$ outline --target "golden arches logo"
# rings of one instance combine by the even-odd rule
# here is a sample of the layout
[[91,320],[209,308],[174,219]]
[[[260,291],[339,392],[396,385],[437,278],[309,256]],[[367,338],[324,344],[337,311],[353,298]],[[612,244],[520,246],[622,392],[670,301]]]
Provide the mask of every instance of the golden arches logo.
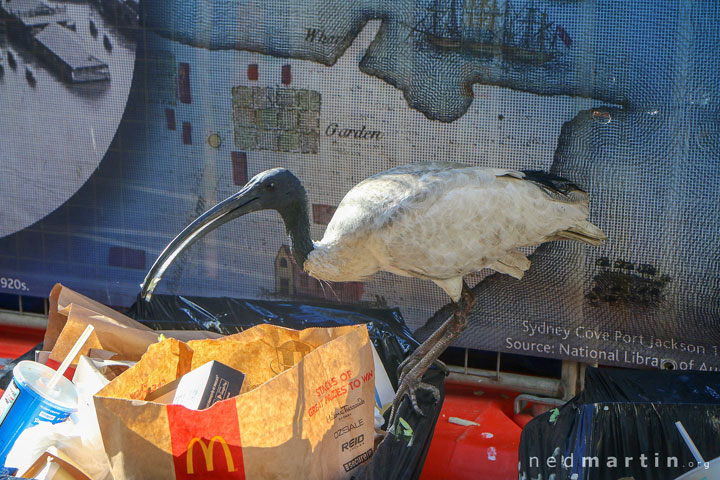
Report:
[[221,444],[225,455],[228,472],[235,472],[235,467],[230,450],[225,440],[220,436],[213,436],[208,445],[200,438],[193,438],[188,445],[187,452],[187,474],[194,474],[193,458],[192,454],[194,445],[198,442],[203,452],[208,473],[214,471],[213,449],[216,441]]

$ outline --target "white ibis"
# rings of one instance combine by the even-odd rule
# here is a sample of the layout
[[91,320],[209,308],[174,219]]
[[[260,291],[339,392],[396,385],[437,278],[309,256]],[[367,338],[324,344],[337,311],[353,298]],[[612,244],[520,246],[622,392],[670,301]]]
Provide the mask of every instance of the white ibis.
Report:
[[520,279],[531,263],[517,248],[554,240],[577,240],[593,245],[601,244],[606,238],[602,231],[588,221],[588,195],[569,181],[552,174],[536,171],[519,171],[446,163],[417,163],[391,169],[364,180],[346,194],[328,225],[322,241],[312,242],[306,192],[300,181],[288,169],[276,168],[257,174],[238,192],[209,210],[185,228],[163,251],[146,276],[141,295],[148,300],[165,271],[181,251],[208,232],[237,217],[263,209],[274,209],[281,215],[291,240],[291,251],[297,263],[310,275],[320,280],[341,282],[364,280],[379,271],[431,280],[446,292],[455,304],[455,313],[402,364],[398,390],[391,414],[391,426],[396,418],[397,408],[406,394],[415,410],[422,415],[415,396],[416,389],[428,390],[438,401],[439,393],[435,387],[421,382],[423,374],[464,329],[475,299],[463,280],[465,275],[489,268]]

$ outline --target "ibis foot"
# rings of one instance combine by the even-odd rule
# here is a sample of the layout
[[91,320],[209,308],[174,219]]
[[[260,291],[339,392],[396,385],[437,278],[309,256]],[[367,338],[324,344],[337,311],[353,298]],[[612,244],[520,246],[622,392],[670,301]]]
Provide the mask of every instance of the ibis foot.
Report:
[[423,390],[428,391],[433,397],[436,404],[440,399],[440,392],[438,388],[431,384],[425,383],[420,380],[422,376],[411,372],[406,376],[401,384],[400,384],[394,400],[392,406],[390,417],[388,424],[392,432],[398,437],[397,430],[400,417],[399,412],[399,408],[403,401],[405,396],[409,397],[412,408],[420,416],[425,416],[417,401],[417,390]]

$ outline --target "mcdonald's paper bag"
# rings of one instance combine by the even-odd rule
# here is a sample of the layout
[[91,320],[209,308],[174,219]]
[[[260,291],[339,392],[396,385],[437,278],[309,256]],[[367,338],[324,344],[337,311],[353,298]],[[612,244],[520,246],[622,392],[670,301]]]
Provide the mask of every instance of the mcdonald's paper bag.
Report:
[[[240,333],[219,339],[182,342],[172,338],[151,345],[138,363],[111,381],[94,399],[105,449],[115,479],[310,479],[342,479],[351,477],[356,467],[373,455],[374,363],[367,329],[364,325],[333,328],[312,328],[299,331],[268,325],[259,325]],[[246,374],[241,395],[218,402],[206,410],[191,410],[179,405],[168,405],[145,401],[148,394],[211,360],[217,360]]]

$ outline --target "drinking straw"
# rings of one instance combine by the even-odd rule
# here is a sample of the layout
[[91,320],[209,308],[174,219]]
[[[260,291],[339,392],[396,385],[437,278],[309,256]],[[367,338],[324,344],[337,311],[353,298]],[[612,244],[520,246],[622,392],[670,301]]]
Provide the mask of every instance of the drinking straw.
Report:
[[48,384],[48,389],[50,390],[54,389],[57,383],[74,358],[76,357],[82,347],[83,346],[94,329],[93,325],[87,325],[87,326],[65,358],[51,379]]
[[704,464],[705,462],[702,456],[686,430],[680,421],[676,421],[675,425],[686,444],[689,449],[694,457],[698,465]]

